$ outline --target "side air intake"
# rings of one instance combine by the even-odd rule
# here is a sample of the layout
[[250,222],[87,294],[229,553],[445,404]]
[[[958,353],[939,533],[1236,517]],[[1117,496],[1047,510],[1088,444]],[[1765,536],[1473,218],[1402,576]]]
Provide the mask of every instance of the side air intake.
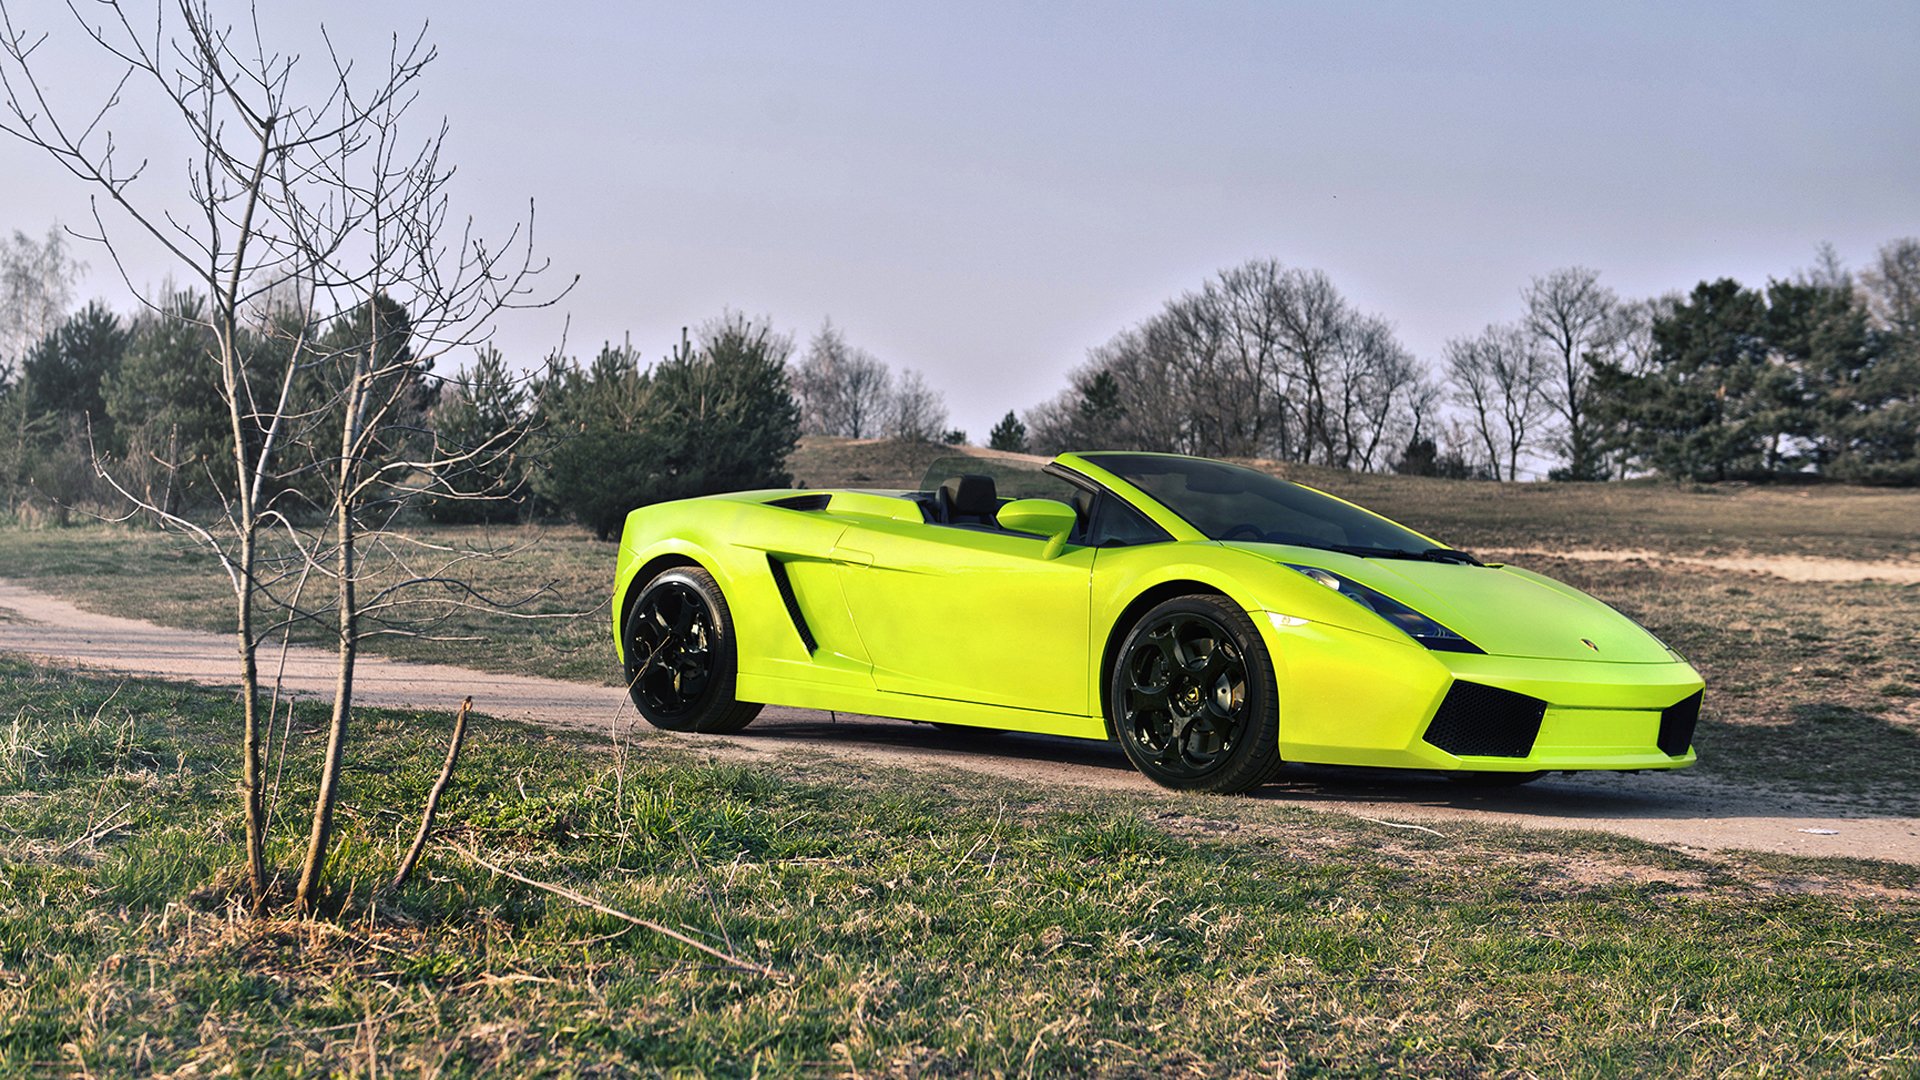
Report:
[[785,565],[781,561],[769,554],[767,558],[771,575],[793,626],[800,640],[809,653],[816,651],[818,644],[801,610]]
[[1657,744],[1661,751],[1671,757],[1679,757],[1685,755],[1692,743],[1703,700],[1703,691],[1699,691],[1662,711]]
[[1425,733],[1425,741],[1456,756],[1482,756],[1523,758],[1529,755],[1543,719],[1547,702],[1519,693],[1477,683],[1456,681],[1447,693]]

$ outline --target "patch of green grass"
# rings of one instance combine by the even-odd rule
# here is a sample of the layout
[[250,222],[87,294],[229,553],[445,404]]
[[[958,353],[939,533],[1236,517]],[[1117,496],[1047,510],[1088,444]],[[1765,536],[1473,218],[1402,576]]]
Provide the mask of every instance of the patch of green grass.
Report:
[[[0,695],[20,717],[0,784],[0,1072],[435,1072],[450,1076],[561,1073],[1057,1075],[1491,1073],[1723,1074],[1907,1072],[1920,1049],[1920,980],[1911,961],[1920,925],[1912,868],[1788,859],[1711,862],[1613,837],[1527,834],[1452,825],[1439,837],[1253,800],[1084,793],[785,760],[752,767],[703,761],[697,741],[655,737],[617,748],[483,719],[442,812],[446,835],[525,875],[565,886],[778,970],[779,980],[721,967],[683,945],[495,876],[438,846],[402,894],[379,897],[437,765],[448,717],[363,711],[344,797],[333,920],[245,919],[231,902],[239,822],[232,808],[230,696],[215,691],[77,676],[0,658]],[[318,746],[318,714],[299,713],[286,762],[273,864],[291,867]]]

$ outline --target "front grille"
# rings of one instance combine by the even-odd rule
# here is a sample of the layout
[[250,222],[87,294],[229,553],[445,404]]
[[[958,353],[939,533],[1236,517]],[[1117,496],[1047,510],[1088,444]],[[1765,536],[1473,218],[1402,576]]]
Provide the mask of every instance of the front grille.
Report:
[[1657,744],[1661,751],[1671,757],[1682,757],[1691,746],[1703,699],[1703,690],[1696,693],[1662,711]]
[[1529,755],[1540,728],[1547,702],[1511,691],[1472,682],[1456,681],[1439,707],[1424,736],[1426,742],[1456,756],[1485,756],[1523,758]]

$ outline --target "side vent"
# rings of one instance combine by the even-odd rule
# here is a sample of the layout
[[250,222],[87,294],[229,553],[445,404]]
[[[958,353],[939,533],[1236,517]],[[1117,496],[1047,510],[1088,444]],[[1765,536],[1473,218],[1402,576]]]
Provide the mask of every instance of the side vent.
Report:
[[1425,741],[1456,756],[1482,756],[1524,758],[1530,754],[1543,718],[1547,702],[1519,693],[1472,682],[1455,681],[1439,707],[1424,736]]
[[1682,757],[1688,750],[1692,743],[1702,704],[1704,691],[1699,691],[1662,711],[1657,744],[1661,751],[1671,757]]
[[[817,649],[817,643],[801,611],[785,565],[769,553],[767,558],[770,572],[792,623],[801,641],[810,654]],[[823,499],[827,496],[816,496]]]
[[768,501],[765,505],[799,511],[821,511],[827,508],[831,500],[831,495],[827,493],[808,493],[782,497]]

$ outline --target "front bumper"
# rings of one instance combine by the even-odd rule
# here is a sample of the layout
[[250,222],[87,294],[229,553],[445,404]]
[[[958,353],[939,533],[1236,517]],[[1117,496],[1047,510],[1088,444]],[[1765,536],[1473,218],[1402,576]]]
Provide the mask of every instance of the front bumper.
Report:
[[1704,681],[1688,663],[1613,663],[1433,652],[1409,640],[1397,641],[1323,624],[1271,618],[1254,613],[1277,669],[1282,758],[1302,762],[1457,771],[1633,770],[1682,768],[1695,763],[1691,726]]

